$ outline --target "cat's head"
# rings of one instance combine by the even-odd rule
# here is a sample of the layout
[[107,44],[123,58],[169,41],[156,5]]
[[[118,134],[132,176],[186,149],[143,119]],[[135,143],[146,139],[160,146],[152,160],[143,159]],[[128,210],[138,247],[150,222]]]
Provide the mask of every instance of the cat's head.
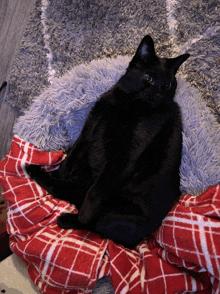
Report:
[[181,55],[175,58],[160,58],[156,55],[153,41],[151,37],[148,35],[143,38],[133,58],[130,63],[125,75],[118,81],[124,91],[131,94],[134,99],[140,99],[144,101],[148,102],[151,107],[156,107],[163,104],[173,100],[177,83],[176,80],[175,75],[177,71],[180,66],[190,55],[186,54]]

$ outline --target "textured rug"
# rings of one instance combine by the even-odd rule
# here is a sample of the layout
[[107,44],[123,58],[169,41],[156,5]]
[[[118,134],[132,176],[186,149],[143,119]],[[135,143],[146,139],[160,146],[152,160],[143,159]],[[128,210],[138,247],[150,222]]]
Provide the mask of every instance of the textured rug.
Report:
[[208,105],[220,120],[220,99],[219,95],[220,89],[219,83],[220,61],[219,53],[220,41],[220,0],[197,0],[193,1],[187,0],[164,0],[150,1],[116,0],[111,1],[97,0],[92,1],[70,0],[36,0],[36,4],[21,42],[20,51],[15,59],[9,83],[9,92],[6,99],[10,104],[23,110],[29,107],[34,97],[40,94],[50,84],[52,77],[59,77],[75,66],[101,57],[114,57],[121,55],[133,54],[139,42],[145,34],[150,34],[157,43],[157,52],[162,55],[175,55],[187,51],[191,53],[191,58],[187,65],[185,74],[188,81],[199,90]]
[[[220,59],[219,55],[220,39],[220,3],[216,0],[207,1],[203,0],[181,0],[133,1],[129,0],[121,1],[117,0],[109,1],[96,0],[92,1],[70,0],[36,0],[36,4],[31,14],[30,20],[21,42],[20,50],[14,62],[9,82],[9,90],[6,99],[10,104],[18,108],[24,113],[15,124],[14,132],[24,139],[45,150],[67,149],[75,140],[79,134],[85,118],[91,107],[101,93],[113,85],[123,73],[137,46],[144,35],[150,34],[155,41],[157,53],[162,57],[174,57],[179,54],[187,52],[192,55],[181,68],[178,78],[178,87],[175,100],[180,104],[183,115],[184,130],[183,135],[183,152],[181,168],[181,192],[196,195],[202,193],[207,187],[220,183],[220,124],[220,88],[219,84],[220,76]],[[105,280],[101,286],[98,282],[98,288],[93,293],[107,293],[112,291],[109,282]]]

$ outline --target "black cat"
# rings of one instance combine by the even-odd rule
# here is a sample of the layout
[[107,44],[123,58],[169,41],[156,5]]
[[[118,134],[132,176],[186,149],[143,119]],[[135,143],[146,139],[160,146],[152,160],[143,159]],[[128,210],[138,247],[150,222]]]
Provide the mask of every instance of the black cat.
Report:
[[46,172],[36,165],[26,166],[29,176],[56,198],[66,200],[76,205],[80,213],[76,214],[65,213],[58,218],[58,225],[65,229],[84,229],[99,233],[102,237],[111,239],[125,246],[132,248],[146,236],[152,233],[160,226],[163,219],[178,199],[180,195],[179,187],[180,183],[179,169],[181,161],[182,141],[182,125],[180,108],[173,100],[177,84],[175,75],[180,65],[188,58],[190,54],[185,54],[173,59],[160,58],[156,56],[153,41],[150,36],[145,36],[139,46],[125,73],[120,79],[115,86],[100,97],[91,110],[87,118],[81,134],[60,166],[58,170]]

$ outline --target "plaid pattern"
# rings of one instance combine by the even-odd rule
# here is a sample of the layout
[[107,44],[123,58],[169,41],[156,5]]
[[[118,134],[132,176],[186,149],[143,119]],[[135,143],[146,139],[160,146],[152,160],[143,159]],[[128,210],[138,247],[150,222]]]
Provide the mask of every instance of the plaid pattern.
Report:
[[178,293],[220,293],[220,189],[218,185],[210,188],[204,193],[197,197],[189,195],[184,195],[167,216],[162,225],[154,235],[147,238],[133,250],[128,249],[111,241],[103,240],[97,235],[88,231],[66,230],[59,228],[56,222],[57,216],[64,212],[78,213],[76,207],[67,202],[54,198],[27,176],[25,170],[25,166],[30,163],[42,165],[47,170],[55,168],[63,159],[62,151],[55,153],[42,151],[31,144],[22,140],[18,136],[14,136],[10,150],[5,158],[0,164],[0,182],[3,188],[3,196],[8,202],[8,212],[7,229],[10,236],[10,245],[12,250],[27,264],[30,277],[43,293],[53,294],[70,293],[74,294],[91,293],[97,279],[109,275],[116,294],[122,294],[129,293],[134,294],[147,293],[151,294]]

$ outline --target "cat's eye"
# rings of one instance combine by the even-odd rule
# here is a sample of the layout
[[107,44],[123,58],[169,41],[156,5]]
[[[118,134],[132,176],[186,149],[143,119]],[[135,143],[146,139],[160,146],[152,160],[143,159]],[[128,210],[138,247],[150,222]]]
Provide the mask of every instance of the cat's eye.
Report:
[[150,82],[154,81],[153,80],[151,76],[147,74],[145,76],[145,81]]

